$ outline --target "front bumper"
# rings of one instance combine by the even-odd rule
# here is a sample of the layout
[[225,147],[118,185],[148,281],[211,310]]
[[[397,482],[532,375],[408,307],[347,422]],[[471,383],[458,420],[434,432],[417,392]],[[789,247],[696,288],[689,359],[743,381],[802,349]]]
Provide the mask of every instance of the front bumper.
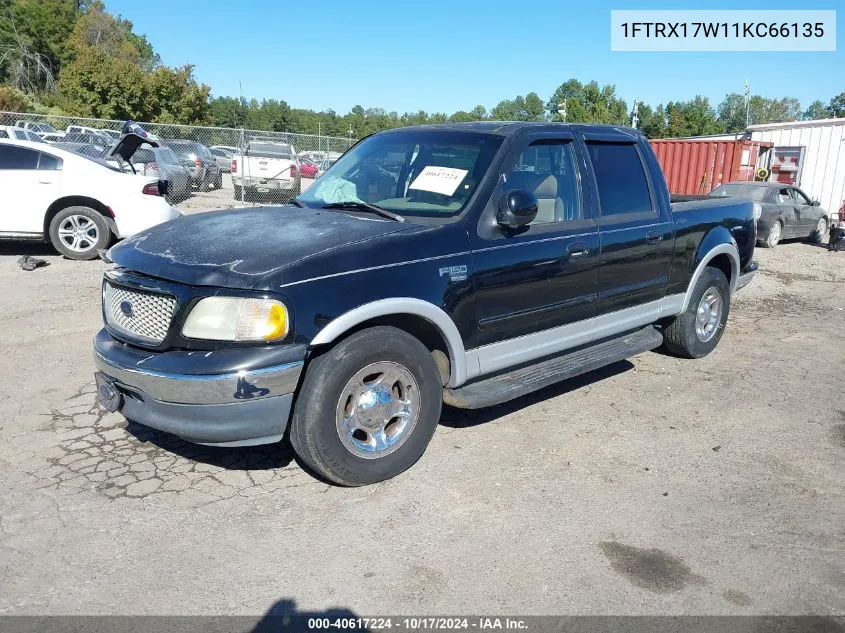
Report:
[[94,338],[94,357],[100,401],[107,409],[120,411],[127,419],[183,438],[196,443],[227,446],[262,444],[280,440],[288,423],[295,391],[304,365],[305,346],[229,349],[206,352],[173,351],[155,352],[138,349],[115,340],[104,329]]

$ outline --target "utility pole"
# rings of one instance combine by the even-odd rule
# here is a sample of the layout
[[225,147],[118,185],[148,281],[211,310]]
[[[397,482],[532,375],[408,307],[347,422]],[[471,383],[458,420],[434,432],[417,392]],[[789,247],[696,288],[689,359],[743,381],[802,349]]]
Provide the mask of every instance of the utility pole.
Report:
[[567,100],[565,99],[558,104],[558,108],[557,112],[562,118],[562,120],[565,124],[567,117]]
[[745,101],[745,119],[746,129],[750,124],[750,90],[748,81],[746,78],[745,85],[745,91],[744,95]]
[[636,129],[639,121],[638,113],[639,103],[636,99],[633,102],[633,106],[631,118],[631,127]]

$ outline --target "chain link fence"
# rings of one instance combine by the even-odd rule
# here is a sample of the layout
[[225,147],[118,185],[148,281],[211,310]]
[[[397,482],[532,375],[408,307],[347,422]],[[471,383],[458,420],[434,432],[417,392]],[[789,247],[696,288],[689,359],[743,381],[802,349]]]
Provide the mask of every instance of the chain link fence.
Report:
[[[285,132],[138,122],[142,127],[162,140],[162,148],[141,147],[131,161],[136,172],[170,182],[171,200],[178,208],[196,210],[284,202],[308,187],[331,164],[354,143],[355,139]],[[0,112],[0,137],[42,141],[60,148],[95,157],[102,157],[119,137],[124,121],[23,113]]]

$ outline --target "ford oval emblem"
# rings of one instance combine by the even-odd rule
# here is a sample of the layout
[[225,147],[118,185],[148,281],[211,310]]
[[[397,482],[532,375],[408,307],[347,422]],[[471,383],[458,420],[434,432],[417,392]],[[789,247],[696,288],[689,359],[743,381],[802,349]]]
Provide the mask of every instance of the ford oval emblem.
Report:
[[125,300],[121,302],[119,307],[121,311],[126,317],[130,317],[134,316],[134,313],[132,303],[129,301]]

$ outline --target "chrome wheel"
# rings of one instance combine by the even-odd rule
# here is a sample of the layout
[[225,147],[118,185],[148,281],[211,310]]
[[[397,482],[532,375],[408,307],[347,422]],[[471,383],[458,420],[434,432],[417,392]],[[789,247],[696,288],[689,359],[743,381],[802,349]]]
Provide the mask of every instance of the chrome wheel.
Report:
[[699,304],[696,315],[695,329],[698,340],[705,343],[711,340],[717,332],[721,321],[724,303],[722,295],[719,289],[715,287],[710,287],[704,294]]
[[816,242],[820,242],[824,241],[825,236],[828,231],[828,224],[826,218],[822,217],[819,221],[817,227],[816,232],[811,236]]
[[767,240],[768,247],[773,247],[777,245],[780,241],[782,232],[780,222],[775,222],[770,229]]
[[345,448],[355,455],[367,459],[381,458],[398,449],[412,433],[419,417],[420,397],[417,381],[408,369],[397,363],[384,361],[368,365],[359,371],[347,382],[338,401],[336,412],[336,426],[339,437]]
[[87,252],[97,244],[100,235],[98,226],[89,218],[83,215],[71,215],[64,219],[61,223],[58,229],[58,236],[62,243],[70,250],[74,252],[81,253]]

